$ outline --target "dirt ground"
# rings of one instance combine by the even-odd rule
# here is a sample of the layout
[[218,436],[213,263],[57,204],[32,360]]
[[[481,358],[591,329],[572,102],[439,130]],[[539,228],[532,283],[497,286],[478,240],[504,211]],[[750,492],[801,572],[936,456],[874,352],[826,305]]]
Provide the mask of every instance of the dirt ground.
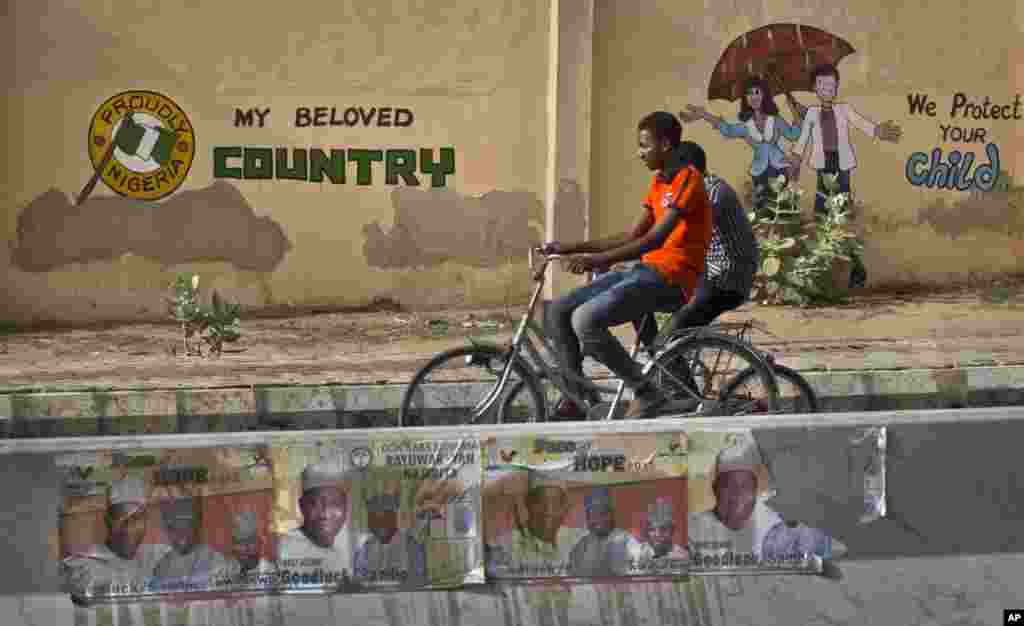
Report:
[[[0,336],[0,389],[110,387],[114,388],[280,384],[363,384],[408,381],[419,366],[442,349],[465,343],[468,336],[507,341],[524,308],[411,313],[384,306],[382,310],[357,312],[295,313],[287,317],[248,318],[242,311],[242,336],[218,358],[183,356],[181,329],[173,324],[133,324],[25,330],[7,329]],[[966,360],[978,365],[1024,364],[1024,279],[941,293],[891,293],[858,295],[848,305],[818,308],[748,305],[722,318],[728,320],[756,319],[768,332],[753,336],[754,343],[774,351],[783,363],[801,358],[805,369],[881,367],[947,367]],[[616,332],[625,341],[633,340],[627,325]]]

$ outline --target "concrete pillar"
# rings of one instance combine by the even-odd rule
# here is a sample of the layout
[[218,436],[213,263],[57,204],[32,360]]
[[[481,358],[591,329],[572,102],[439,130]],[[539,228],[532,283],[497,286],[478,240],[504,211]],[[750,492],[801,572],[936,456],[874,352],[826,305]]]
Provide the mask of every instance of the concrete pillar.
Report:
[[[593,40],[595,14],[593,0],[550,0],[549,40],[548,139],[547,172],[545,183],[545,240],[578,241],[589,237],[589,210]],[[544,298],[548,300],[580,284],[581,279],[553,266],[549,271]]]

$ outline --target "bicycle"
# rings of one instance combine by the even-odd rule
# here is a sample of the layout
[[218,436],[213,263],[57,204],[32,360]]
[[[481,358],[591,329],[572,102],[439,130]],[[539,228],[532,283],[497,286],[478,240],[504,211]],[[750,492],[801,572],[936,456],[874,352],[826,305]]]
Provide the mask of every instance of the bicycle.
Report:
[[[602,396],[615,395],[603,419],[612,419],[624,393],[624,383],[620,381],[616,389],[564,370],[557,355],[553,364],[545,360],[535,344],[534,339],[551,354],[558,354],[544,331],[532,318],[545,282],[548,263],[561,259],[561,255],[543,255],[543,263],[535,270],[534,253],[540,250],[529,250],[529,267],[536,285],[527,308],[517,326],[510,345],[503,346],[471,339],[469,345],[447,350],[435,356],[417,372],[403,396],[398,418],[399,427],[428,425],[427,418],[431,418],[431,425],[481,423],[493,416],[498,423],[509,421],[547,421],[549,401],[542,382],[548,379],[560,393],[586,409],[589,416],[597,420]],[[758,352],[743,342],[704,326],[658,335],[650,345],[644,345],[647,360],[643,374],[669,397],[669,402],[658,413],[693,410],[699,415],[734,415],[748,413],[753,403],[714,393],[730,389],[732,394],[738,393],[738,385],[714,384],[724,352],[729,356],[724,374],[750,372],[744,379],[762,384],[766,396],[756,402],[773,412],[778,410],[778,387],[770,368]],[[453,364],[457,371],[476,370],[473,375],[449,376],[447,383],[459,382],[463,384],[429,383],[427,377]],[[720,352],[710,369],[700,357],[704,350]],[[637,322],[642,330],[647,323],[656,324],[655,314],[649,313]],[[631,355],[635,360],[643,343],[639,331]],[[524,392],[528,409],[524,416],[516,399]],[[497,381],[481,383],[480,376],[485,373],[492,375]],[[475,401],[457,395],[482,394],[482,398]],[[437,401],[439,408],[427,408],[430,401]],[[742,361],[738,366],[731,366],[734,359]]]
[[[768,332],[763,328],[758,326],[754,320],[747,320],[743,322],[727,322],[715,323],[710,326],[729,334],[751,346],[772,370],[779,388],[779,408],[777,412],[784,413],[814,413],[819,411],[819,401],[815,391],[802,375],[796,371],[777,362],[774,354],[756,347],[748,338],[749,331],[756,327],[763,332]],[[739,373],[721,394],[726,397],[740,395],[737,390],[757,373],[753,370],[746,370]],[[795,393],[782,393],[782,383],[793,386]],[[793,407],[786,407],[784,401],[793,398]],[[767,412],[768,406],[754,406],[762,410],[756,412]]]

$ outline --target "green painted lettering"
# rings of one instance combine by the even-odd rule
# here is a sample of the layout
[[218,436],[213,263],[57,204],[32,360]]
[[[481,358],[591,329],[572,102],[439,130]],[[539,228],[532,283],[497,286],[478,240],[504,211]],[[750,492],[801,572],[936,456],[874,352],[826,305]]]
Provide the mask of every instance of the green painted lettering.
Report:
[[242,148],[237,146],[230,147],[215,147],[213,150],[214,172],[214,178],[225,178],[242,179],[242,170],[238,167],[228,167],[227,163],[227,159],[232,158],[238,158],[242,157]]
[[415,174],[416,166],[416,154],[414,150],[395,149],[386,151],[386,160],[385,164],[386,178],[386,184],[391,185],[398,185],[398,176],[400,175],[407,186],[418,186],[421,184]]
[[349,160],[354,161],[358,164],[356,184],[362,186],[368,186],[372,184],[372,162],[379,162],[383,161],[384,155],[382,150],[349,149]]
[[341,149],[331,149],[329,158],[322,149],[314,148],[310,150],[309,181],[318,183],[323,182],[325,173],[333,184],[345,184],[345,151]]
[[307,181],[307,153],[305,149],[299,148],[292,150],[293,160],[293,164],[290,168],[288,165],[288,149],[284,148],[276,148],[276,154],[275,175],[277,179]]
[[245,148],[243,152],[243,175],[245,179],[254,180],[268,180],[273,178],[273,160],[274,156],[273,151],[269,148]]
[[422,148],[420,151],[420,167],[422,173],[431,175],[431,186],[435,188],[442,187],[446,187],[446,177],[451,174],[455,174],[455,160],[454,156],[455,152],[453,147],[447,147],[445,148],[440,148],[440,161],[436,163],[433,159],[433,150],[428,148]]

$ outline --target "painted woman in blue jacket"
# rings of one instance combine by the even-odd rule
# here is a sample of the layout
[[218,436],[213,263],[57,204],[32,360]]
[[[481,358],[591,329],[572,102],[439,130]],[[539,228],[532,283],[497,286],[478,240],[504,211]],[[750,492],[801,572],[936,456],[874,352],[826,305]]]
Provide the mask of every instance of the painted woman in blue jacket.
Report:
[[790,164],[781,145],[783,138],[793,143],[800,138],[802,113],[806,109],[787,93],[786,97],[798,119],[791,125],[780,113],[766,82],[758,78],[752,78],[745,85],[744,94],[740,100],[740,109],[737,122],[729,122],[708,112],[703,106],[688,105],[689,112],[679,112],[683,121],[692,122],[703,119],[716,129],[726,138],[745,140],[753,150],[753,158],[749,171],[754,183],[755,205],[760,211],[765,200],[773,195],[769,183],[782,175],[789,179]]

